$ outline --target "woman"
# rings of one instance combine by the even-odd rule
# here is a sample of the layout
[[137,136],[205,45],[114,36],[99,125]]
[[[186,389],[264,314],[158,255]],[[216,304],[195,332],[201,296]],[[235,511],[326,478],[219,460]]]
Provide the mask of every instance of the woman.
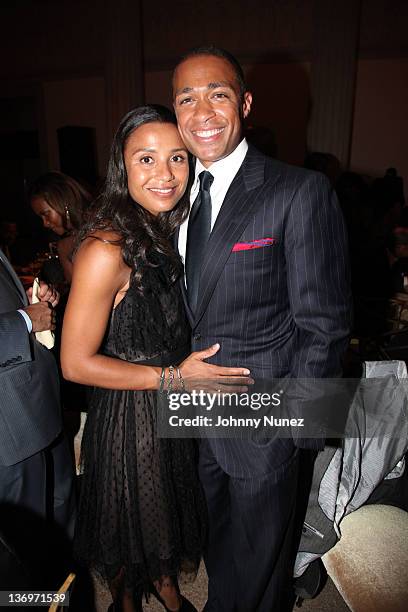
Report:
[[[105,190],[79,236],[80,246],[76,254],[71,290],[63,327],[62,362],[64,374],[69,379],[95,387],[88,414],[82,449],[84,471],[76,541],[79,556],[108,580],[116,610],[141,610],[141,594],[154,588],[167,610],[194,610],[193,605],[179,595],[176,578],[180,573],[195,574],[199,565],[205,530],[205,503],[196,474],[194,443],[188,440],[156,439],[155,390],[174,386],[192,380],[248,375],[247,369],[215,367],[202,361],[218,352],[218,345],[189,356],[189,329],[183,307],[178,280],[182,273],[181,261],[172,248],[170,237],[184,218],[187,209],[188,153],[179,135],[173,114],[162,106],[147,106],[132,111],[122,120],[113,142]],[[170,367],[181,363],[178,371]]]
[[71,258],[75,237],[75,233],[81,225],[84,210],[91,202],[91,195],[74,179],[60,172],[50,172],[39,177],[32,185],[29,192],[29,199],[32,210],[42,219],[45,228],[50,229],[60,237],[57,243],[57,250],[65,280],[69,285],[72,275],[72,263]]
[[[62,296],[56,312],[57,320],[55,354],[59,355],[62,321],[66,304],[68,291],[72,276],[72,255],[76,234],[82,222],[85,211],[91,203],[91,196],[79,183],[69,176],[57,171],[53,171],[40,176],[30,187],[28,196],[32,210],[42,219],[44,227],[52,231],[60,237],[56,244],[58,259],[52,258],[45,261],[40,272],[41,278],[50,283],[56,284]],[[78,431],[80,415],[79,411],[86,409],[86,395],[84,387],[61,380],[61,398],[64,411],[66,433],[71,441],[72,451],[74,455],[74,437]]]

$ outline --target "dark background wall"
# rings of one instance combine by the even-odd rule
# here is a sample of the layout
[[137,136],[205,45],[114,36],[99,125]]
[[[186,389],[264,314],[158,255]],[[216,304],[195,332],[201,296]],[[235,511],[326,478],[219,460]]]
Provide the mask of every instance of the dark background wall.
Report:
[[[107,115],[111,118],[112,76],[108,55],[112,53],[112,30],[119,53],[127,53],[128,66],[132,67],[133,56],[130,48],[123,50],[121,28],[127,29],[130,41],[133,30],[140,49],[134,52],[135,71],[141,74],[133,99],[171,104],[170,85],[171,70],[178,57],[188,48],[201,44],[214,43],[229,49],[242,61],[255,99],[250,125],[267,127],[271,132],[277,156],[290,163],[301,164],[307,147],[308,124],[312,102],[311,75],[314,67],[318,17],[320,0],[213,0],[209,2],[174,0],[170,3],[159,0],[17,0],[1,3],[0,13],[1,51],[0,78],[0,139],[17,132],[31,132],[37,147],[21,139],[18,160],[2,155],[0,178],[8,177],[8,184],[17,182],[21,193],[23,182],[42,170],[60,168],[57,129],[66,126],[86,126],[94,129],[96,163],[100,176],[104,175],[110,140]],[[408,176],[408,2],[404,0],[361,0],[351,142],[349,162],[351,168],[373,176],[382,175],[387,166],[396,166],[407,183]],[[131,68],[125,68],[120,76],[122,84]],[[117,57],[116,72],[120,71],[120,61]],[[341,4],[340,0],[332,0],[331,5]],[[12,197],[8,187],[7,202]]]

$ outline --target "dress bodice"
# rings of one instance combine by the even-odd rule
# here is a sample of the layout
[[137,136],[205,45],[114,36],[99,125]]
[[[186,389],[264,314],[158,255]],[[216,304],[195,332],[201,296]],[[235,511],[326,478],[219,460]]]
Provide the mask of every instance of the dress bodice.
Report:
[[142,296],[139,290],[135,278],[131,278],[129,287],[125,296],[113,310],[101,350],[105,354],[131,362],[148,361],[156,361],[158,366],[161,362],[160,359],[162,355],[174,353],[184,348],[189,352],[190,328],[186,317],[179,283],[169,283],[169,272],[166,264],[162,264],[155,267],[149,267],[144,277],[143,282],[145,290]]

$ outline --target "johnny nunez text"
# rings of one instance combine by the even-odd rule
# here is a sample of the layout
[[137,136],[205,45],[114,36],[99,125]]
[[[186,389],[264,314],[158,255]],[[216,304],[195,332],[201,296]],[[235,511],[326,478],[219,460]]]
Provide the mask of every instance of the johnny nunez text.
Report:
[[271,415],[260,418],[239,418],[231,416],[227,417],[218,416],[216,419],[211,417],[199,415],[191,418],[181,417],[177,415],[171,415],[169,418],[169,426],[175,427],[241,427],[258,429],[262,424],[265,427],[304,427],[304,418],[278,418]]

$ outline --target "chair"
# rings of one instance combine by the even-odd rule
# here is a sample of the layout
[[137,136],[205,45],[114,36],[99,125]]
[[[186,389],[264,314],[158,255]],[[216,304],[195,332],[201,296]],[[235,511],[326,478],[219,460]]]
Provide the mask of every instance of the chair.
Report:
[[[61,595],[65,595],[69,594],[72,588],[73,583],[76,577],[76,573],[70,572],[64,582],[56,594]],[[49,607],[48,612],[58,612],[59,610],[63,611],[64,610],[68,610],[66,606],[63,607],[60,602],[55,602]]]
[[329,575],[348,606],[354,612],[406,612],[408,608],[408,548],[407,544],[408,522],[408,513],[396,507],[381,505],[372,505],[362,507],[345,518],[341,525],[342,536],[339,542],[322,557],[323,562]]

